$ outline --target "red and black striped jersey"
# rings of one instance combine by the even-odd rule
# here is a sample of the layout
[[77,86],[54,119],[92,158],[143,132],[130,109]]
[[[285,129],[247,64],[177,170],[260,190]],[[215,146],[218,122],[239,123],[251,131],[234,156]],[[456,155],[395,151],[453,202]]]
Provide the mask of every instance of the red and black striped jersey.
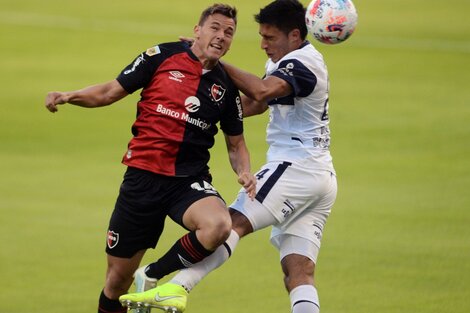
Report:
[[214,144],[219,122],[223,132],[233,136],[243,134],[242,109],[238,90],[220,63],[210,71],[204,71],[202,65],[186,43],[180,42],[158,44],[141,54],[119,74],[117,80],[127,92],[132,93],[142,88],[141,98],[137,105],[137,116],[132,128],[133,137],[128,145],[128,150],[123,159],[123,164],[168,176],[190,176],[208,172],[209,150]]

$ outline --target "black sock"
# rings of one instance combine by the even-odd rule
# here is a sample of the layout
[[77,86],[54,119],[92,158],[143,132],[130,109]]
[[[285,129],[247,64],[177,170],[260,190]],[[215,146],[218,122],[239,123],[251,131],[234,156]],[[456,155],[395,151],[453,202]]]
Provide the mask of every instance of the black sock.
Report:
[[98,313],[125,313],[127,310],[127,308],[123,307],[119,301],[120,300],[114,300],[110,299],[105,296],[104,291],[102,291],[99,300]]
[[146,270],[146,274],[147,276],[159,279],[175,271],[183,268],[190,267],[194,264],[200,261],[214,252],[204,248],[197,238],[196,233],[194,232],[190,232],[178,240],[170,249],[167,253],[156,262],[149,265]]

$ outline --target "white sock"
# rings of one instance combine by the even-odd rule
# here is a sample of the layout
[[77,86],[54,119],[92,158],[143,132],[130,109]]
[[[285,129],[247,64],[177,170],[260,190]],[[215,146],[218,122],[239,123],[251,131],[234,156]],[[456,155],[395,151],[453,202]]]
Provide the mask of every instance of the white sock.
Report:
[[201,261],[188,268],[180,270],[170,281],[172,283],[178,284],[184,287],[189,292],[206,276],[225,262],[231,255],[239,241],[239,235],[233,230],[225,243],[217,248],[213,253]]
[[289,294],[291,303],[291,313],[319,313],[320,309],[319,300],[317,291],[315,287],[311,285],[302,285],[293,289]]

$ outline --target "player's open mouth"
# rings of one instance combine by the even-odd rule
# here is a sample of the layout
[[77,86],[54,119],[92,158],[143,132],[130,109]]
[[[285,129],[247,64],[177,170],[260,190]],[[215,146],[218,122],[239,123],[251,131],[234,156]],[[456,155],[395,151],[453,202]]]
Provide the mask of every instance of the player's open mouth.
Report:
[[222,50],[223,46],[222,48],[222,45],[216,44],[211,44],[210,47],[220,50]]

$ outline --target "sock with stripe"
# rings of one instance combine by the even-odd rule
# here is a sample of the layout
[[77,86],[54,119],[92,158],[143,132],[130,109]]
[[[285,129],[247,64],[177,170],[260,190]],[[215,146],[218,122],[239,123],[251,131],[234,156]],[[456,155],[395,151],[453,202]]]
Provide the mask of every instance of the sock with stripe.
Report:
[[238,234],[233,230],[225,243],[217,248],[215,252],[190,268],[185,268],[180,271],[172,278],[170,282],[183,286],[188,292],[192,290],[204,277],[228,260],[238,243],[240,238]]
[[105,296],[104,291],[102,291],[99,300],[98,313],[123,313],[127,312],[127,308],[123,307],[119,301],[120,300],[114,300],[110,299]]
[[289,294],[291,303],[291,313],[319,313],[320,309],[319,300],[317,291],[315,287],[311,285],[302,285],[293,289]]
[[166,275],[180,269],[190,267],[194,264],[197,263],[214,252],[204,248],[197,238],[196,234],[194,231],[185,235],[181,238],[172,246],[168,252],[157,261],[148,266],[145,271],[146,275],[150,277],[160,279]]

